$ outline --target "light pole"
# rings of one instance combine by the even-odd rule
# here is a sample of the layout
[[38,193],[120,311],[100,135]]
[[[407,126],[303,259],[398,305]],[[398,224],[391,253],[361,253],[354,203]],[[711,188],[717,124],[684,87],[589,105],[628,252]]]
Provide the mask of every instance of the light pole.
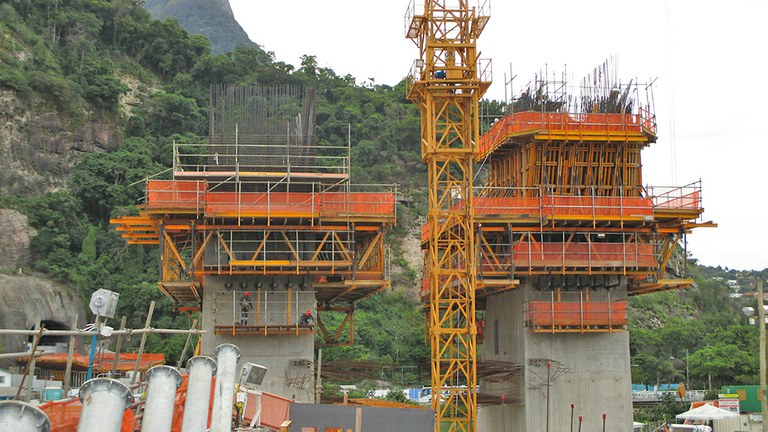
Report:
[[[759,355],[760,367],[760,386],[759,395],[761,400],[762,412],[762,432],[768,432],[768,401],[766,401],[766,341],[765,318],[764,300],[763,291],[763,282],[762,276],[757,279],[757,300],[758,318],[757,322],[759,330],[759,346],[760,351]],[[750,307],[746,307],[741,309],[750,319],[750,325],[753,321],[754,310]]]

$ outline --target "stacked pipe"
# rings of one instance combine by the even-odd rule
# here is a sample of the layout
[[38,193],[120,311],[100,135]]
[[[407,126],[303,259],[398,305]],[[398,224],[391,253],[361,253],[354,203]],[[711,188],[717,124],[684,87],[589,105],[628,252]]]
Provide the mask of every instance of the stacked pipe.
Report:
[[19,401],[0,401],[0,431],[33,432],[49,432],[51,427],[50,422],[45,413],[38,408],[27,403]]
[[77,432],[120,432],[122,426],[124,411],[134,402],[134,398],[129,388],[117,380],[108,378],[95,378],[84,383],[80,389],[79,396],[82,406]]
[[170,432],[172,425],[176,392],[182,380],[181,374],[175,368],[168,366],[163,365],[153,367],[147,371],[147,376],[148,384],[147,395],[141,430],[143,432]]
[[231,430],[233,403],[234,403],[236,369],[237,363],[240,357],[240,351],[237,346],[230,344],[223,344],[218,346],[215,352],[218,369],[214,395],[213,409],[211,427],[210,432],[230,432]]
[[209,357],[203,356],[197,356],[190,359],[187,363],[187,369],[189,373],[187,391],[182,424],[182,432],[206,432],[209,409],[211,389],[211,381],[216,372],[217,365],[215,361]]

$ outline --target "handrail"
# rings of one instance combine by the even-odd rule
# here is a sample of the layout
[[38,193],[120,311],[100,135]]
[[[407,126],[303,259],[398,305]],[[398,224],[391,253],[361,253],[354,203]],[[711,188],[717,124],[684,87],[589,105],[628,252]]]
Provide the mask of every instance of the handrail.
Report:
[[395,215],[396,185],[353,185],[345,184],[338,190],[330,190],[321,183],[284,183],[279,189],[280,183],[264,182],[234,182],[237,186],[236,191],[226,191],[212,190],[203,180],[154,180],[147,183],[146,202],[145,207],[149,210],[155,209],[189,211],[194,210],[199,214],[212,215],[235,212],[238,216],[255,212],[268,217],[274,216],[283,217],[286,213],[297,214],[305,214],[309,217],[322,216],[337,216],[357,214],[364,215],[386,215],[391,218]]
[[563,130],[577,132],[642,132],[646,130],[652,133],[656,133],[655,117],[644,109],[634,113],[598,113],[525,111],[508,114],[495,123],[487,132],[480,137],[478,147],[480,158],[484,157],[494,149],[499,142],[511,134],[517,133],[534,132],[538,130]]

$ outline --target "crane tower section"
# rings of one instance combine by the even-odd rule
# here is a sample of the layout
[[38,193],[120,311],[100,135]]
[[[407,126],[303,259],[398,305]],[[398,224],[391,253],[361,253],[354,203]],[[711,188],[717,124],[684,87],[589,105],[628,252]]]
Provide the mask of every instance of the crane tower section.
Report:
[[488,2],[470,5],[469,0],[427,0],[421,5],[411,1],[405,19],[406,37],[413,40],[420,49],[420,57],[415,62],[407,84],[407,97],[419,106],[421,114],[421,145],[422,159],[428,166],[428,195],[429,207],[425,237],[425,270],[429,293],[427,301],[429,335],[431,350],[432,406],[436,413],[436,430],[473,431],[477,429],[475,292],[476,284],[475,239],[472,181],[476,144],[479,138],[478,102],[491,83],[490,61],[480,61],[477,56],[476,42],[490,16]]

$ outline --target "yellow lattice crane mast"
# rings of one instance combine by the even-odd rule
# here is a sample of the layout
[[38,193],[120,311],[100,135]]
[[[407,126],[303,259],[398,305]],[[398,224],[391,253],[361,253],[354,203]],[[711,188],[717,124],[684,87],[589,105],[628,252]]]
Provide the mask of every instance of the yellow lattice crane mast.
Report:
[[490,62],[478,62],[476,41],[489,18],[487,1],[477,7],[470,5],[468,0],[425,0],[423,12],[417,10],[416,2],[412,2],[406,14],[406,37],[413,40],[420,49],[420,57],[415,63],[407,85],[408,98],[418,104],[421,112],[421,141],[422,159],[428,166],[429,210],[424,241],[426,282],[428,289],[428,327],[431,350],[432,406],[436,413],[435,431],[475,431],[477,427],[475,294],[476,282],[474,218],[472,184],[474,154],[479,135],[478,101],[490,84]]

